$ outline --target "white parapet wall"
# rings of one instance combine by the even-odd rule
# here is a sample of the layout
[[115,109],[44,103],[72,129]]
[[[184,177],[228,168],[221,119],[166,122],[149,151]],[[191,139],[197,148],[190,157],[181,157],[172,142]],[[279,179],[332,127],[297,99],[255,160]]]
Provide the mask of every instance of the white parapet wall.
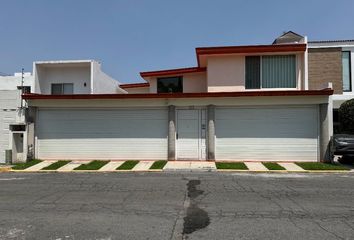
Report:
[[111,94],[122,93],[124,94],[128,92],[124,90],[119,87],[120,83],[121,82],[119,82],[108,75],[101,70],[101,65],[100,63],[96,61],[92,61],[91,67],[92,87],[92,93],[95,94]]

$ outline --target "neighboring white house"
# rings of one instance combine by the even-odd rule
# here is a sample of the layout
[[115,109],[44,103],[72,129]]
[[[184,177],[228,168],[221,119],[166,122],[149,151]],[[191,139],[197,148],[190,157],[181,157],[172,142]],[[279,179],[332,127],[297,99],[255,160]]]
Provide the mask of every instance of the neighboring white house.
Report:
[[16,152],[14,148],[14,157],[22,158],[23,146],[18,144],[13,146],[14,138],[19,138],[23,139],[25,134],[26,134],[23,128],[21,129],[13,129],[16,130],[22,130],[17,132],[16,134],[12,135],[10,129],[9,131],[10,126],[20,126],[20,128],[25,125],[24,113],[23,108],[21,110],[21,103],[24,108],[26,106],[26,102],[21,100],[21,86],[24,86],[24,91],[29,92],[33,89],[33,77],[31,73],[24,73],[22,79],[22,73],[15,73],[14,75],[6,76],[0,76],[0,163],[5,163],[5,150],[12,150],[12,146],[18,149],[19,156],[15,156]]
[[17,73],[13,76],[4,76],[0,77],[0,125],[1,129],[0,142],[0,162],[5,162],[5,150],[12,150],[12,162],[20,162],[33,157],[34,149],[35,116],[32,115],[36,110],[32,108],[27,109],[27,102],[21,99],[21,91],[17,88],[23,84],[25,93],[58,95],[77,94],[81,95],[90,94],[110,94],[127,93],[119,87],[119,82],[109,76],[101,70],[101,66],[99,62],[92,60],[66,60],[62,61],[39,61],[33,63],[33,74],[29,73],[24,73],[24,80],[22,84],[22,75]]
[[66,60],[64,61],[38,61],[33,63],[34,89],[33,93],[44,94],[51,94],[55,95],[66,94],[93,94],[98,93],[102,94],[121,93],[127,93],[119,87],[119,82],[106,74],[101,70],[101,66],[99,62],[92,60]]
[[[264,45],[196,48],[198,66],[189,68],[152,71],[140,73],[146,82],[142,83],[120,85],[128,94],[114,86],[112,94],[103,94],[95,90],[95,79],[87,80],[88,75],[82,74],[78,77],[62,75],[66,71],[60,71],[46,63],[35,64],[34,72],[35,82],[35,94],[24,94],[30,108],[29,118],[33,120],[35,132],[31,141],[34,145],[36,158],[45,159],[128,159],[177,160],[192,159],[196,160],[263,161],[321,161],[326,159],[327,147],[332,131],[331,97],[333,90],[325,86],[315,89],[308,90],[307,73],[307,48],[306,39],[294,33],[290,33],[277,39],[274,44]],[[53,77],[49,70],[63,78]],[[66,95],[50,95],[58,92]]]

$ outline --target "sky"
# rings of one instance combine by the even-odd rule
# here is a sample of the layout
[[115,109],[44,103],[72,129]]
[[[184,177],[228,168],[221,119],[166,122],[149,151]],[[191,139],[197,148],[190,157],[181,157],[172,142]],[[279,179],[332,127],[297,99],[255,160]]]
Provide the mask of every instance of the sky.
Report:
[[113,0],[0,0],[0,72],[11,74],[18,72],[23,68],[28,72],[32,71],[33,61],[50,60],[93,59],[101,62],[103,71],[122,83],[143,82],[138,72],[196,66],[195,47],[269,44],[285,31],[292,30],[313,40],[354,39],[354,0],[299,0],[295,1],[279,0]]

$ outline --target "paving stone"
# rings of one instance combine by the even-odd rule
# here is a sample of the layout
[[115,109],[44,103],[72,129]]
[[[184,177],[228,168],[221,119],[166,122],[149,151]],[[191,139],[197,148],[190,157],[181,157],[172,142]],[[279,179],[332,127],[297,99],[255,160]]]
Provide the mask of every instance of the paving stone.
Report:
[[57,171],[70,171],[74,170],[74,169],[82,164],[86,164],[90,162],[91,161],[73,161],[69,163],[58,169]]
[[149,170],[149,169],[152,165],[155,162],[153,161],[141,161],[131,170],[136,171],[144,171]]
[[124,163],[124,161],[111,161],[108,163],[98,170],[98,171],[102,172],[109,171],[115,171],[118,167]]
[[191,162],[187,161],[168,161],[163,170],[190,170],[191,166]]
[[57,161],[43,161],[26,169],[23,170],[26,171],[38,171],[45,167],[46,167],[50,165],[55,162]]
[[270,171],[260,162],[244,162],[247,167],[250,171]]
[[203,161],[199,162],[197,161],[193,161],[195,162],[191,162],[191,170],[216,170],[216,167],[215,162],[207,162]]
[[283,163],[279,162],[278,164],[283,167],[288,171],[304,171],[304,169],[303,169],[294,163]]

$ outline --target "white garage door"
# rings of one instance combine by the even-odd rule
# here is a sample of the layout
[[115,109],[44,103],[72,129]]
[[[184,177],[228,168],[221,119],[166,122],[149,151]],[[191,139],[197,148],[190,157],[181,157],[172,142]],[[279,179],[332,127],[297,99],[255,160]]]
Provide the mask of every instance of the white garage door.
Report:
[[314,106],[312,107],[281,107],[239,108],[220,108],[216,110],[216,160],[251,160],[274,161],[317,161],[318,147],[318,109]]
[[37,125],[37,153],[39,158],[44,159],[148,159],[167,159],[167,133],[168,127],[167,114],[167,110],[163,109],[140,109],[128,110],[124,109],[94,110],[81,109],[61,110],[57,109],[51,110],[39,110]]

